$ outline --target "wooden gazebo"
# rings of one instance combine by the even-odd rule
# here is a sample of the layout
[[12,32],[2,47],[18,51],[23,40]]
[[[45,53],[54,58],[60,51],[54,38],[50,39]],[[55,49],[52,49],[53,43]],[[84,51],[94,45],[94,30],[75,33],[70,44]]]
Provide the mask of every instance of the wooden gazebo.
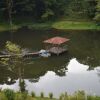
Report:
[[67,47],[66,44],[70,39],[65,38],[61,37],[57,37],[59,36],[55,37],[54,37],[47,40],[43,41],[46,45],[47,43],[46,50],[47,50],[51,53],[59,55],[60,54],[66,51],[67,51]]

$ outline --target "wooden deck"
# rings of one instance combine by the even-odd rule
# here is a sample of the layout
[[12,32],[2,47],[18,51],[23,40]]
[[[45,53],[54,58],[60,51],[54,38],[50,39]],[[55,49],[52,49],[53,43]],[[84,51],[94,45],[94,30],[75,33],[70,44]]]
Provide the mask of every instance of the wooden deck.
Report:
[[0,55],[0,58],[7,58],[17,56],[27,57],[32,56],[38,56],[39,54],[39,52],[34,52],[32,53],[20,54],[16,54],[12,55],[8,54],[9,55]]
[[67,48],[55,47],[53,47],[48,50],[50,53],[51,53],[59,55],[60,54],[67,51]]
[[[11,54],[4,55],[0,55],[0,58],[7,58],[19,56],[28,58],[31,57],[35,57],[39,56],[39,51],[37,52],[32,52],[24,54],[17,54],[9,55]],[[58,55],[62,53],[67,51],[67,48],[57,47],[53,47],[47,50],[47,51],[53,54],[57,54]]]

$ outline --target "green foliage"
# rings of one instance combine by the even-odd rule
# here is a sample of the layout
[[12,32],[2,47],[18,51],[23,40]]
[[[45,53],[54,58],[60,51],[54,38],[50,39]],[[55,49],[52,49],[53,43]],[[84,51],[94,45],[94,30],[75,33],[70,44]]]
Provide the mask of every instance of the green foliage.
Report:
[[72,29],[76,30],[74,29],[81,30],[91,30],[95,29],[100,30],[100,26],[97,26],[96,23],[92,22],[81,22],[67,21],[60,21],[58,22],[57,22],[54,24],[53,25],[54,28],[59,29]]
[[32,91],[31,95],[32,97],[36,97],[36,95],[34,91]]
[[17,94],[16,92],[15,100],[27,100],[27,99],[29,96],[27,92],[23,92],[23,93],[18,92]]
[[85,92],[83,91],[78,91],[76,92],[72,95],[67,95],[67,93],[63,94],[60,95],[59,100],[85,100]]
[[75,96],[78,100],[84,100],[85,98],[85,92],[83,91],[78,91],[74,94]]
[[93,19],[100,22],[100,14],[96,14],[95,18]]
[[25,83],[24,79],[20,79],[19,82],[20,90],[21,92],[25,92],[26,91],[25,88]]
[[96,12],[94,20],[95,20],[100,23],[100,0],[96,0],[97,2],[96,8]]
[[7,41],[6,44],[5,49],[7,50],[8,54],[8,55],[12,56],[8,58],[2,58],[0,61],[1,64],[6,66],[9,68],[7,69],[11,71],[14,72],[14,68],[16,67],[20,68],[20,66],[19,66],[23,61],[22,56],[18,54],[21,54],[21,50],[20,46],[17,45],[9,41]]
[[84,91],[78,91],[73,94],[74,95],[68,95],[66,92],[65,94],[61,94],[59,99],[53,98],[53,96],[50,98],[45,97],[41,98],[43,97],[38,97],[34,96],[34,92],[33,91],[33,96],[28,95],[27,92],[22,93],[18,92],[16,93],[11,90],[7,89],[5,93],[5,90],[1,91],[0,94],[0,100],[52,100],[50,99],[55,100],[100,100],[100,96],[85,95]]
[[25,92],[21,94],[22,98],[22,100],[26,100],[27,98],[27,94],[28,96],[27,92]]
[[61,94],[59,98],[59,100],[64,100],[64,94]]
[[9,58],[1,58],[0,63],[1,64],[7,66],[8,66]]
[[50,17],[54,16],[54,12],[52,10],[48,9],[47,9],[45,13],[41,16],[42,20],[45,20],[43,21],[48,20],[50,19]]
[[69,2],[68,10],[67,15],[68,13],[68,16],[75,18],[89,18],[93,17],[95,8],[95,4],[94,1],[89,2],[88,0],[71,0],[73,1]]
[[[8,3],[3,0],[1,0],[0,3],[0,17],[5,20],[5,19],[9,19],[5,16],[9,15],[10,22],[12,23],[12,21],[14,22],[15,17],[18,18],[18,16],[24,16],[22,17],[28,16],[32,16],[35,22],[35,20],[36,20],[40,21],[38,20],[43,20],[45,21],[59,18],[66,17],[66,16],[72,18],[70,17],[74,18],[73,17],[77,19],[78,18],[93,18],[93,17],[95,13],[95,7],[96,9],[95,4],[96,0],[7,0],[9,1]],[[98,2],[97,9],[99,9],[99,4]],[[9,12],[9,14],[6,13]],[[99,3],[99,0],[98,1]]]
[[20,96],[22,95],[17,93],[15,99],[16,100],[23,100],[22,96]]
[[49,98],[52,99],[53,97],[53,93],[49,93]]
[[20,46],[17,45],[9,41],[7,41],[6,44],[6,46],[5,46],[8,51],[8,52],[12,53],[16,53],[17,54],[21,53],[21,49]]
[[5,96],[4,92],[0,91],[0,100],[7,100],[7,98]]
[[[8,70],[12,72],[18,76],[19,78],[19,82],[20,90],[21,92],[25,92],[25,83],[24,79],[22,79],[23,68],[21,66],[22,62],[23,64],[23,59],[22,55],[19,54],[21,54],[21,50],[20,46],[17,45],[9,41],[7,41],[6,43],[6,47],[5,45],[7,52],[8,50],[8,54],[11,56],[8,58],[2,58],[0,61],[1,64],[7,66]],[[16,70],[18,70],[18,73],[16,73]]]
[[42,91],[40,94],[41,99],[42,98],[44,98],[44,93]]
[[8,100],[14,100],[15,95],[14,91],[9,89],[5,89],[4,92],[4,93]]

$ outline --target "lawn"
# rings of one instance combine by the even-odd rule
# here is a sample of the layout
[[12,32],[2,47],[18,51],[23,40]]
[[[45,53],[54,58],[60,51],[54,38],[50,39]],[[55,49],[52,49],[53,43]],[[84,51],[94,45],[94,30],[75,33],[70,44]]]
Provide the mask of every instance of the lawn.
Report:
[[[16,30],[24,26],[26,26],[30,29],[32,29],[41,30],[39,29],[45,30],[53,28],[57,29],[72,30],[100,30],[100,26],[99,26],[94,22],[89,22],[91,21],[88,22],[84,21],[86,22],[79,21],[81,22],[71,21],[53,21],[55,22],[50,22],[40,23],[28,22],[30,23],[26,22],[18,23],[13,23],[12,28],[12,30]],[[5,31],[10,30],[10,28],[8,24],[6,23],[0,23],[0,31]]]
[[97,26],[95,22],[82,22],[68,21],[57,21],[59,22],[55,22],[53,25],[54,28],[59,29],[66,29],[79,30],[95,30],[93,29],[97,30],[100,30],[100,26]]

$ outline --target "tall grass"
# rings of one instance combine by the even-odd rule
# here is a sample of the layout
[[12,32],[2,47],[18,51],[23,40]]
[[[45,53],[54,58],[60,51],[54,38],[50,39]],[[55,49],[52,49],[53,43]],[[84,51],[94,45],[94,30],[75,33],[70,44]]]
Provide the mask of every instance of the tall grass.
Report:
[[44,92],[41,92],[40,95],[41,98],[44,98]]
[[5,89],[4,92],[4,93],[8,100],[14,100],[15,96],[15,95],[14,91],[9,89]]
[[32,91],[31,94],[32,97],[36,97],[36,95],[34,91]]
[[49,95],[48,93],[49,97],[44,97],[44,93],[42,92],[41,92],[39,97],[36,97],[35,92],[33,92],[32,91],[31,96],[26,93],[28,92],[22,92],[24,93],[18,92],[15,93],[13,90],[7,89],[5,90],[0,92],[0,100],[100,100],[100,96],[94,96],[88,95],[83,91],[78,91],[73,94],[69,95],[68,96],[67,92],[64,93],[60,95],[59,99],[57,99],[53,97],[53,93],[49,93]]
[[49,98],[52,99],[53,97],[53,93],[49,93]]

